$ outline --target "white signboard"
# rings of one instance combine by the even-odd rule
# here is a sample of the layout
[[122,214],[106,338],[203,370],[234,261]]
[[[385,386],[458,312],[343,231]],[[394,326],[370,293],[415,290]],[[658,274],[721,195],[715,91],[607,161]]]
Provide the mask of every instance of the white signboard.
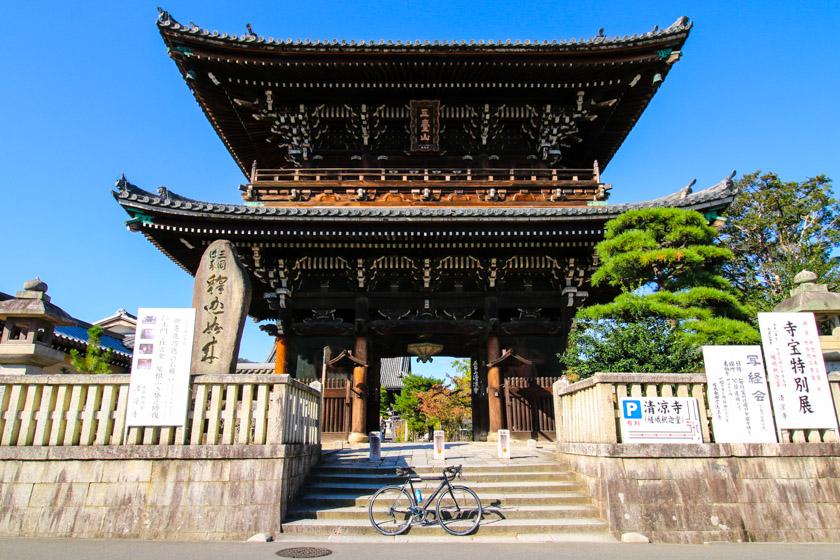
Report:
[[510,430],[498,430],[498,440],[497,444],[498,458],[503,459],[511,459],[510,436]]
[[759,313],[758,317],[776,422],[780,430],[808,429],[837,429],[837,419],[832,400],[815,319],[813,313]]
[[381,432],[370,432],[369,437],[369,461],[374,462],[379,462],[381,459]]
[[623,443],[702,443],[702,434],[699,419],[699,411],[696,398],[688,397],[622,397],[619,404],[621,413],[620,424]]
[[128,426],[183,426],[186,420],[189,397],[189,382],[195,311],[191,308],[139,308],[138,313],[130,383],[127,422]]
[[433,454],[433,460],[445,460],[445,432],[442,430],[435,430],[433,436],[434,447]]
[[707,380],[708,399],[711,411],[715,443],[773,443],[778,441],[774,423],[760,346],[702,346]]

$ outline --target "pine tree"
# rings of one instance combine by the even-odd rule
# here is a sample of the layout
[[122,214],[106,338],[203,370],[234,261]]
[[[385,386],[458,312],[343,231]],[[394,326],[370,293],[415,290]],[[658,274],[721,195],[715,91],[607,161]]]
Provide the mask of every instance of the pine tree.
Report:
[[111,374],[110,361],[112,357],[112,351],[108,349],[103,349],[100,345],[103,329],[98,326],[93,326],[87,330],[88,339],[86,351],[83,357],[77,349],[70,350],[71,364],[75,369],[81,373],[90,374]]
[[707,344],[752,344],[759,340],[758,332],[749,322],[752,316],[751,309],[740,302],[730,284],[721,274],[723,266],[733,258],[732,250],[715,244],[717,232],[699,212],[680,209],[659,208],[630,211],[608,222],[605,229],[605,238],[595,249],[602,264],[592,277],[592,285],[610,285],[621,291],[611,303],[585,307],[578,312],[567,350],[560,358],[572,373],[586,377],[598,371],[673,372],[695,371],[703,367],[700,346]]

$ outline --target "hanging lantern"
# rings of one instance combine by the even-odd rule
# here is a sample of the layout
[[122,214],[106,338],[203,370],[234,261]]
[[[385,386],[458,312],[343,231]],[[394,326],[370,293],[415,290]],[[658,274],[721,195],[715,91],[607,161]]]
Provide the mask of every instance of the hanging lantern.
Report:
[[432,362],[432,356],[438,355],[443,350],[444,345],[430,342],[421,342],[417,343],[409,344],[406,349],[409,354],[417,357],[420,362]]

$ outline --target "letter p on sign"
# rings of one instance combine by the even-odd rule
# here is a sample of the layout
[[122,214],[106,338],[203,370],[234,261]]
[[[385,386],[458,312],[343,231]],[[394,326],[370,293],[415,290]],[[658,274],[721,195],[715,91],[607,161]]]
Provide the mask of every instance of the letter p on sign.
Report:
[[623,408],[623,417],[626,419],[641,419],[642,417],[641,404],[639,400],[622,400]]

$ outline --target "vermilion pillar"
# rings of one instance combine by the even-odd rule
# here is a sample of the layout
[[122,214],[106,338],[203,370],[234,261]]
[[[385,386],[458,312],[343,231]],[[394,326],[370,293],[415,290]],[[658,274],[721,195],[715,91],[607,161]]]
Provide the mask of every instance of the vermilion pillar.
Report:
[[[503,428],[502,424],[503,414],[503,405],[502,401],[503,397],[501,386],[501,372],[498,365],[488,366],[487,377],[487,385],[489,428],[487,437],[488,441],[495,441],[498,437],[498,430]],[[492,362],[500,357],[500,347],[497,335],[489,335],[487,343],[487,360],[488,364]]]
[[[366,430],[367,396],[367,369],[366,365],[355,365],[353,372],[353,392],[351,426],[351,432],[349,436],[350,443],[363,443],[369,440]],[[367,365],[367,340],[365,336],[357,336],[353,356],[358,360]]]
[[287,350],[287,341],[285,335],[281,334],[276,337],[275,366],[275,374],[283,374],[288,373]]

